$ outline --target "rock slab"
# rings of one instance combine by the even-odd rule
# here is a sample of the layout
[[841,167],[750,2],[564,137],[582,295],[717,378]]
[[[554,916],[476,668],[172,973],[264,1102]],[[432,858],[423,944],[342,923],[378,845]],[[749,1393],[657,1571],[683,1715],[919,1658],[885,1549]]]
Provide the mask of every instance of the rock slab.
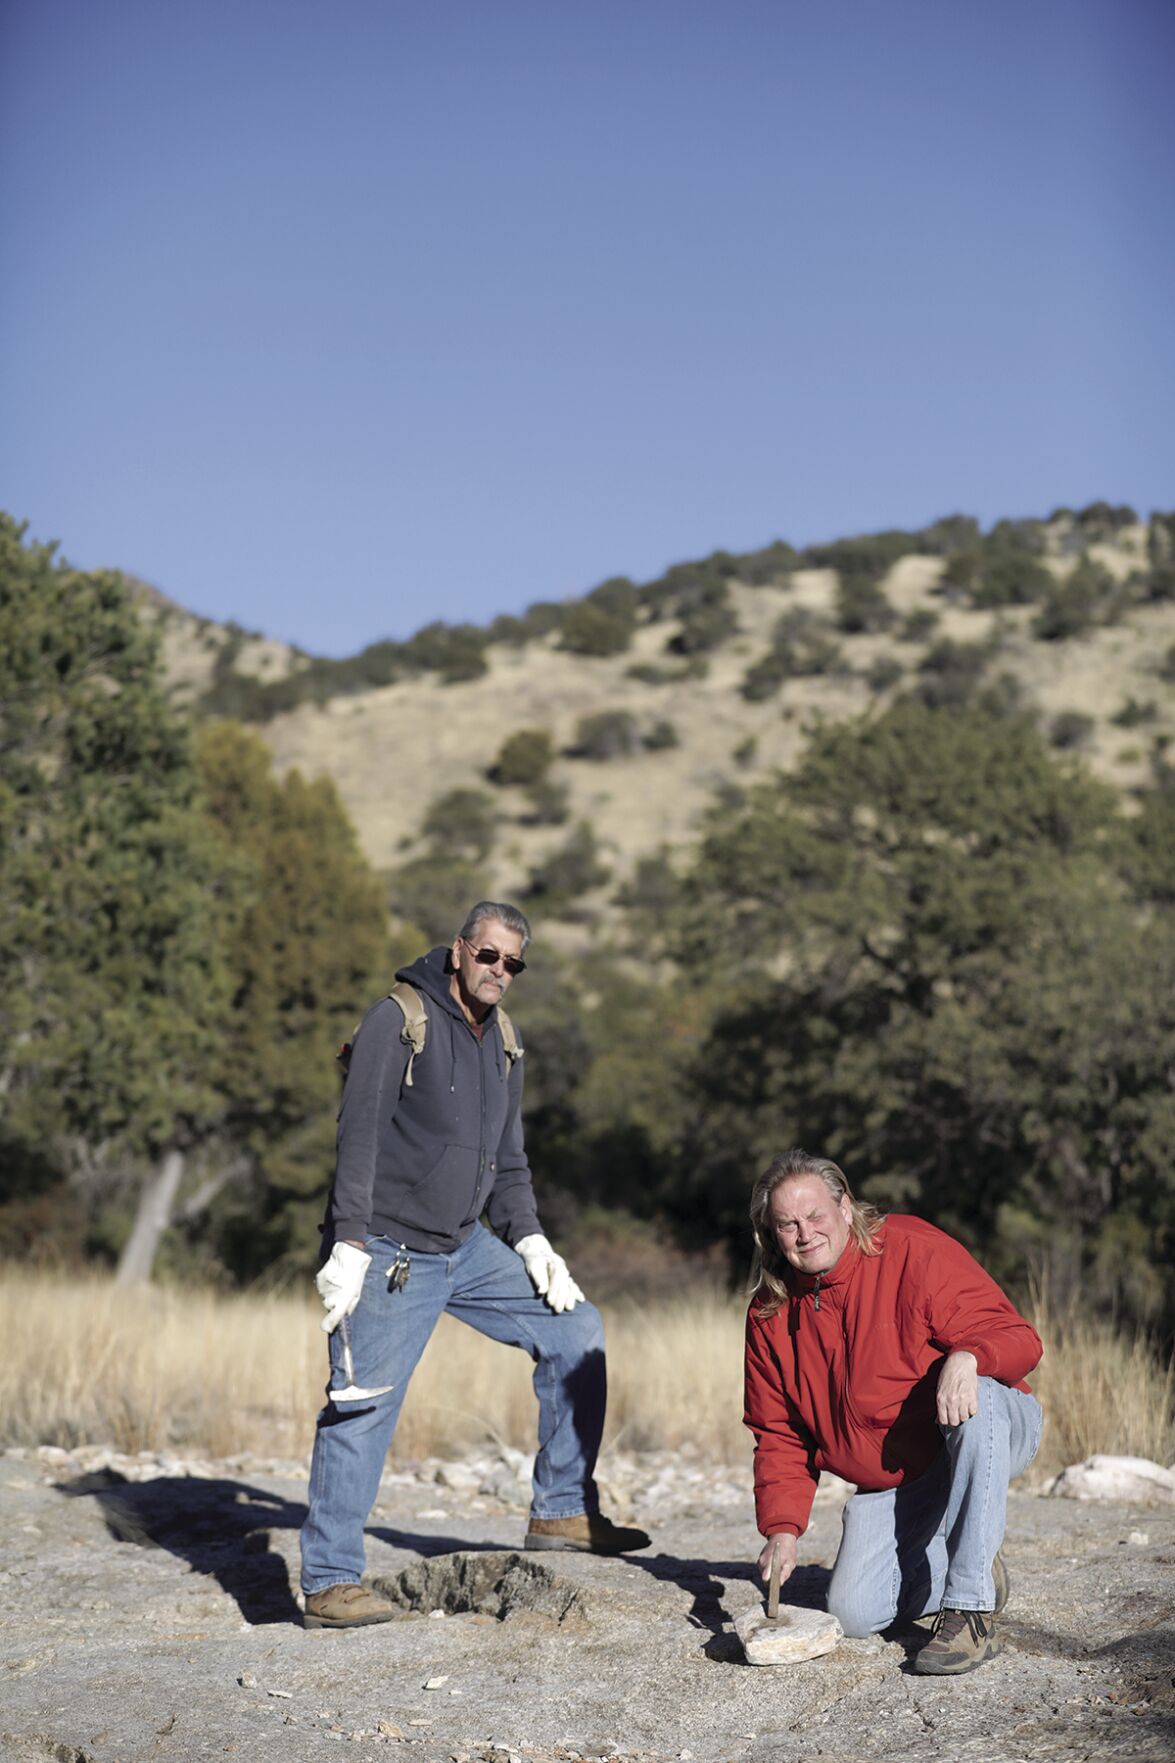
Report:
[[762,1609],[747,1610],[736,1621],[735,1628],[749,1664],[772,1665],[797,1663],[831,1653],[844,1633],[836,1618],[822,1611],[781,1603],[776,1619],[770,1619]]
[[1067,1467],[1052,1485],[1050,1492],[1058,1497],[1082,1500],[1108,1500],[1157,1505],[1175,1504],[1175,1471],[1152,1461],[1135,1457],[1095,1454],[1081,1463]]

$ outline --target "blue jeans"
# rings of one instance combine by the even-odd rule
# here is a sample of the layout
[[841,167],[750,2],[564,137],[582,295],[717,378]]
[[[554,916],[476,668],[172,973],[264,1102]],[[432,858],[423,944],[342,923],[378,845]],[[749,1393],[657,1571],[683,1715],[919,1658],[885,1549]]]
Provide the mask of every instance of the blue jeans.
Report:
[[922,1475],[898,1488],[853,1494],[844,1510],[842,1539],[829,1584],[828,1607],[848,1635],[860,1637],[943,1608],[990,1611],[995,1603],[991,1566],[1005,1532],[1008,1484],[1029,1465],[1039,1445],[1043,1418],[1036,1398],[981,1376],[977,1413],[961,1425],[941,1427],[946,1448]]
[[373,1505],[409,1379],[442,1312],[447,1311],[489,1337],[524,1349],[536,1363],[533,1380],[539,1406],[539,1436],[533,1476],[532,1515],[550,1519],[599,1510],[593,1474],[603,1429],[606,1392],[603,1328],[597,1309],[585,1301],[558,1315],[536,1293],[520,1257],[480,1224],[453,1254],[406,1251],[412,1268],[405,1286],[389,1291],[388,1273],[400,1246],[387,1237],[369,1237],[364,1245],[372,1257],[358,1306],[344,1325],[349,1330],[355,1385],[369,1390],[392,1384],[386,1396],[336,1403],[329,1392],[346,1387],[342,1325],[330,1337],[331,1380],[326,1407],[319,1413],[310,1474],[308,1515],[301,1533],[303,1590],[308,1593],[360,1580],[365,1564],[363,1528]]

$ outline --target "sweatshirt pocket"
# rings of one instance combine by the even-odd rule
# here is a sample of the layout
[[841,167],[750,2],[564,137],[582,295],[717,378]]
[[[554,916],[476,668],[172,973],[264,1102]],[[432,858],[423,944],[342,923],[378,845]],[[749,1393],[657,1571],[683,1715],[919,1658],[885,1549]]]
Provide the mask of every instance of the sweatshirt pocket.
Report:
[[476,1190],[479,1153],[475,1148],[447,1143],[431,1167],[405,1190],[403,1201],[397,1211],[406,1225],[416,1230],[435,1233],[451,1232],[461,1225],[467,1216]]

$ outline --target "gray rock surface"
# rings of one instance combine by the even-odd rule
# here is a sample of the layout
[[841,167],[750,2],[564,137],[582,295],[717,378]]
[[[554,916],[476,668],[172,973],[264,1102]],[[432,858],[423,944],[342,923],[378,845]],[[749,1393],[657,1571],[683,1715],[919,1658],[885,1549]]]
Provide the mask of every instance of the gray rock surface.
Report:
[[[403,1611],[394,1623],[347,1633],[303,1630],[293,1592],[305,1487],[302,1466],[240,1459],[215,1464],[81,1452],[12,1453],[0,1457],[0,1758],[9,1763],[115,1763],[351,1759],[358,1763],[573,1763],[577,1759],[711,1763],[855,1763],[884,1758],[1012,1763],[1033,1759],[1168,1761],[1175,1753],[1175,1513],[1013,1494],[1005,1553],[1013,1581],[1000,1658],[959,1681],[913,1677],[905,1667],[917,1633],[840,1642],[831,1655],[773,1671],[747,1666],[733,1624],[762,1600],[749,1566],[758,1548],[746,1475],[667,1455],[609,1463],[609,1508],[654,1530],[653,1549],[624,1561],[519,1552],[525,1519],[516,1502],[483,1492],[494,1466],[471,1461],[468,1476],[427,1464],[388,1476],[369,1527],[369,1570]],[[821,1498],[787,1597],[818,1609],[839,1531],[839,1499]]]

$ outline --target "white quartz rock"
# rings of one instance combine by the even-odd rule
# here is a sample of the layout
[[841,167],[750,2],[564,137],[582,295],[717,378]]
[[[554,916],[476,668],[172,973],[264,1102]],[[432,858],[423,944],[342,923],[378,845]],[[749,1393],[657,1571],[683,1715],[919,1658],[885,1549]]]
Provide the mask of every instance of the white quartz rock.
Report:
[[1079,1464],[1069,1466],[1057,1478],[1049,1491],[1056,1496],[1085,1500],[1109,1500],[1153,1504],[1175,1503],[1175,1472],[1152,1461],[1136,1457],[1095,1454]]
[[763,1609],[756,1608],[745,1612],[736,1620],[735,1627],[748,1662],[755,1665],[785,1664],[799,1662],[832,1652],[844,1633],[837,1619],[825,1612],[780,1603],[777,1620],[770,1620]]

